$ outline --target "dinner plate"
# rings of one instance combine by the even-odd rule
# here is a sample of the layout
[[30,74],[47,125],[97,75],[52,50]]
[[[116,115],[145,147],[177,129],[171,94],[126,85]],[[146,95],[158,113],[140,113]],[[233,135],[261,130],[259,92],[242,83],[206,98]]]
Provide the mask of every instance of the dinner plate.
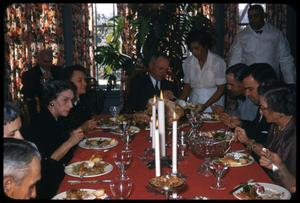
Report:
[[[93,193],[97,190],[91,189],[79,189],[82,191],[86,191],[87,193],[88,194],[81,199],[87,200],[91,200],[96,199],[96,197]],[[63,192],[62,192],[56,195],[51,199],[55,200],[62,200],[66,199],[67,192],[65,191]],[[109,197],[107,196],[109,195],[105,194],[98,199],[106,199]]]
[[220,123],[221,121],[219,119],[215,118],[214,119],[212,113],[202,113],[201,117],[203,122],[206,123]]
[[[261,199],[279,199],[286,200],[291,198],[291,195],[289,191],[282,187],[281,186],[269,183],[256,182],[258,184],[264,187],[265,191],[265,193],[259,197],[263,198]],[[236,198],[241,200],[245,198],[242,198],[238,195],[241,191],[242,193],[243,188],[240,188],[233,193],[233,194]],[[250,185],[254,185],[255,183],[247,183]]]
[[67,175],[75,177],[79,177],[83,178],[90,177],[95,177],[104,175],[112,171],[113,169],[113,168],[112,164],[111,164],[107,162],[101,161],[101,163],[103,163],[108,164],[104,167],[104,171],[103,173],[99,173],[91,175],[85,175],[81,176],[78,174],[74,173],[74,169],[72,168],[77,167],[79,167],[77,166],[85,162],[89,162],[87,161],[79,161],[81,162],[76,162],[72,163],[65,167],[65,170],[64,170]]
[[[110,142],[113,138],[105,137],[94,137],[92,138],[88,138],[83,140],[79,143],[79,147],[87,149],[97,149],[95,150],[108,149],[114,147],[118,145],[118,141],[115,139],[113,140],[116,140],[112,143],[107,144],[103,145],[103,143],[101,144],[102,141],[106,141]],[[86,142],[87,140],[92,141],[96,141],[101,142],[98,144],[87,144]]]
[[230,152],[232,153],[227,153],[224,157],[219,159],[222,162],[228,163],[229,167],[241,167],[250,165],[254,162],[254,158],[250,155],[244,153],[238,152]]
[[[139,128],[135,126],[130,126],[128,130],[129,132],[129,134],[134,134],[140,132],[140,128]],[[113,129],[112,133],[120,135],[122,134],[121,130],[119,128],[114,130]]]

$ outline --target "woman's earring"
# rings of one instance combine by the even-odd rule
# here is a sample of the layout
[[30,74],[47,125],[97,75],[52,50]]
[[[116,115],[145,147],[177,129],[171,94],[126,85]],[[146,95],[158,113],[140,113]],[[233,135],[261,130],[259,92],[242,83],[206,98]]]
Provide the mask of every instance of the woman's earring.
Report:
[[52,103],[50,103],[50,106],[53,107],[55,105]]

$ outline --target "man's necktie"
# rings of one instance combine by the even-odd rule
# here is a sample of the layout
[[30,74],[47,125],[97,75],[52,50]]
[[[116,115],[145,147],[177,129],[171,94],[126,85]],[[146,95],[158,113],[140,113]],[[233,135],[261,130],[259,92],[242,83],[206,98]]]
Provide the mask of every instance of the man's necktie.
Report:
[[160,92],[158,85],[158,80],[156,80],[155,89],[156,96],[157,95],[159,95],[159,90]]

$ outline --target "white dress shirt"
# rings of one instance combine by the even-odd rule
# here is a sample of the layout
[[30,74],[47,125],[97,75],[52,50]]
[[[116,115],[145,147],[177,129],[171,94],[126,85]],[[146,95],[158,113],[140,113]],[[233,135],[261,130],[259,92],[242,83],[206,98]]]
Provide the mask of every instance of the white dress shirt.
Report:
[[287,40],[284,36],[282,32],[269,23],[265,23],[265,24],[261,30],[263,30],[262,34],[257,33],[249,26],[236,35],[230,50],[229,54],[228,63],[228,67],[238,63],[243,63],[249,65],[256,63],[267,63],[271,65],[279,77],[281,70],[283,78],[286,83],[296,83],[296,69],[293,57],[291,56],[289,44]]
[[[222,85],[226,83],[225,73],[226,69],[226,65],[224,60],[219,56],[215,54],[208,50],[208,53],[206,61],[201,69],[197,58],[192,55],[187,58],[183,61],[184,83],[191,85],[192,90],[190,94],[190,101],[194,104],[203,104],[214,94],[217,89],[217,85]],[[224,101],[223,96],[216,102],[216,104],[224,106]],[[212,110],[208,107],[207,112],[209,112]]]

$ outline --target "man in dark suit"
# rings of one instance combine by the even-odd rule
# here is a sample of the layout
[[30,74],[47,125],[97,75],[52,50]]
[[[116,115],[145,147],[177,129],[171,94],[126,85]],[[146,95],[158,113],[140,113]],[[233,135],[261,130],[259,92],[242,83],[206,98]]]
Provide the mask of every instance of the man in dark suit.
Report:
[[24,96],[24,100],[27,104],[30,118],[30,120],[39,112],[41,97],[43,91],[43,87],[51,80],[56,80],[61,78],[61,71],[62,71],[61,67],[55,66],[52,64],[53,56],[53,51],[50,49],[44,49],[39,52],[37,58],[37,66],[30,69],[23,73],[22,78],[23,87],[21,92],[22,92]]
[[130,84],[127,101],[125,103],[125,108],[124,106],[125,111],[129,112],[144,111],[149,99],[154,97],[155,94],[159,97],[161,90],[163,93],[164,98],[169,99],[173,99],[175,94],[177,98],[179,95],[179,90],[174,83],[169,81],[165,79],[168,71],[170,67],[169,66],[169,58],[163,54],[159,54],[152,57],[148,65],[148,71],[136,75],[132,80]]

